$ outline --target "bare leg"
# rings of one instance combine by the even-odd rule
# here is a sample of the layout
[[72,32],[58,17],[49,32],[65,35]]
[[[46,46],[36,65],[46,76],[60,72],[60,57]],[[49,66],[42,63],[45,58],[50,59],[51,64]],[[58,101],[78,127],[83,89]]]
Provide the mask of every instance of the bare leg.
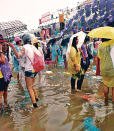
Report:
[[[36,89],[37,88],[33,88],[35,87],[33,86],[32,87],[34,93],[35,99],[38,99],[38,95]],[[35,81],[35,78],[33,78],[33,84],[34,85]]]
[[105,84],[103,87],[104,91],[105,103],[106,107],[108,104],[108,97],[109,89]]
[[114,104],[114,86],[112,89],[112,101]]
[[7,104],[7,100],[8,92],[8,87],[6,87],[6,89],[3,94],[4,100],[4,104]]
[[105,84],[103,88],[104,90],[104,95],[105,99],[109,100],[108,99],[108,97],[109,89]]
[[19,73],[17,73],[17,80],[19,84]]
[[57,68],[58,57],[59,56],[56,56],[56,59],[55,64]]
[[2,101],[3,91],[0,91],[0,110],[2,107]]
[[36,101],[34,93],[32,86],[33,86],[33,79],[28,77],[25,77],[26,82],[26,86],[27,88],[32,101],[32,103],[36,103]]

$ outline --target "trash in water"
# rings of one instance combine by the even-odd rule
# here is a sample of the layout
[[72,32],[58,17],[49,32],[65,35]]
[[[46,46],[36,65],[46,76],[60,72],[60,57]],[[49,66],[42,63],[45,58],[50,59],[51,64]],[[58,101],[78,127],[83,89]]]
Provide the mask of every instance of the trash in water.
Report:
[[88,101],[93,101],[97,99],[94,97],[89,96],[91,95],[81,95],[82,98]]
[[17,84],[17,81],[10,81],[10,84]]
[[8,88],[8,92],[12,91],[10,90],[12,89]]
[[99,104],[92,104],[92,105],[97,107],[99,108],[103,107]]
[[95,70],[96,70],[96,66],[95,66],[93,67],[91,68]]
[[70,106],[70,103],[66,103],[66,106]]
[[67,75],[72,75],[68,72],[62,72]]
[[47,74],[52,74],[54,72],[50,71],[46,71]]
[[42,72],[45,72],[45,70],[42,70]]
[[25,90],[25,96],[26,98],[30,98],[29,94],[27,90]]
[[89,117],[85,119],[84,122],[84,131],[99,131],[101,130],[97,128],[94,124],[93,118],[91,117]]
[[96,76],[97,80],[101,80],[102,78],[102,76]]
[[88,85],[92,85],[92,82],[88,82]]
[[84,79],[92,79],[92,76],[84,76]]
[[93,80],[94,79],[98,78],[96,76],[92,76]]
[[85,93],[86,95],[90,95],[92,93]]

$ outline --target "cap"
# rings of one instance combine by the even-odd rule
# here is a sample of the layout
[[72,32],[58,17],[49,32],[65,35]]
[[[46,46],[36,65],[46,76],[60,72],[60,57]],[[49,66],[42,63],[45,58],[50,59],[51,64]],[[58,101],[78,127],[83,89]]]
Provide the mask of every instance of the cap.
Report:
[[16,42],[23,40],[19,37],[17,37],[13,40]]

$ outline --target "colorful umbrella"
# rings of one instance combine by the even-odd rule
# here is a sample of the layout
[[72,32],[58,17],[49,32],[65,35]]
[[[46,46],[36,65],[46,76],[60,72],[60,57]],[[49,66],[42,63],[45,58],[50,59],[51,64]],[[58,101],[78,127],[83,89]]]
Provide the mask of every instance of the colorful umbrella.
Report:
[[93,30],[89,32],[88,36],[92,37],[93,38],[101,38],[114,39],[114,27],[110,27],[106,26],[107,27],[101,27],[94,29]]

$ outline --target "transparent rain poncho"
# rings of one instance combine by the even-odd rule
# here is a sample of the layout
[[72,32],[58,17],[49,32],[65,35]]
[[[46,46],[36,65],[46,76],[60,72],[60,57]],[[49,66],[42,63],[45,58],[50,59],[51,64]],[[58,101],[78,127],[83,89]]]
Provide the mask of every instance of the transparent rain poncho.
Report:
[[110,50],[113,48],[114,44],[114,40],[111,40],[107,42],[103,42],[103,43],[99,45],[98,57],[99,55],[101,66],[101,74],[104,76],[114,76],[114,69],[113,60],[111,56],[110,51],[113,55],[114,52],[112,53],[113,50]]
[[104,85],[106,85],[108,87],[114,87],[114,64],[113,66],[114,60],[114,48],[113,50],[114,46],[114,40],[109,40],[111,41],[101,43],[98,48],[98,56],[100,59],[100,67],[102,78]]

